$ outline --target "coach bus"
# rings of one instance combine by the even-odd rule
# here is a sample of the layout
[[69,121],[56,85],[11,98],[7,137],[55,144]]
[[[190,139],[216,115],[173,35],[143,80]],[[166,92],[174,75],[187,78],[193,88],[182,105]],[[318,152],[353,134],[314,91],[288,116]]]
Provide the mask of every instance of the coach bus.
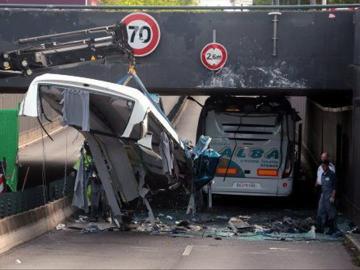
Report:
[[212,194],[260,196],[288,196],[292,193],[294,178],[294,170],[297,156],[296,149],[296,123],[300,118],[285,97],[267,97],[215,96],[209,98],[202,109],[198,127],[197,134],[203,134],[212,137],[211,147],[222,155],[211,186]]

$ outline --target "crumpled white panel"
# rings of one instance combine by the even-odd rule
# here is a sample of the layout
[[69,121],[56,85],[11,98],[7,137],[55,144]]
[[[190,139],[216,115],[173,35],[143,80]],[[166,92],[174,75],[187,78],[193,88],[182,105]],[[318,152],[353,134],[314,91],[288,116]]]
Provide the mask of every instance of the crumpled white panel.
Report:
[[19,115],[24,116],[34,117],[38,117],[39,116],[38,111],[38,106],[39,108],[38,101],[39,103],[38,94],[38,83],[36,82],[32,82],[34,83],[31,83],[25,96],[20,106]]

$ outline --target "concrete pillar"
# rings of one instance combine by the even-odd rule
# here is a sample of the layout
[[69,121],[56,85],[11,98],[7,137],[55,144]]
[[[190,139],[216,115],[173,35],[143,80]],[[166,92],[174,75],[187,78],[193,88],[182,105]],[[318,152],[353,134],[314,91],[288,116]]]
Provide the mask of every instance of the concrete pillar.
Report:
[[346,211],[351,217],[357,225],[360,225],[360,180],[360,171],[359,167],[360,161],[360,65],[356,65],[353,69],[353,100],[352,131],[352,145],[350,154],[350,162],[349,166],[350,170],[350,178],[346,186]]
[[350,156],[350,162],[351,178],[346,187],[347,211],[351,216],[357,225],[360,225],[360,180],[360,171],[359,167],[360,161],[360,32],[360,13],[359,11],[355,13],[354,18],[355,29],[354,30],[354,55],[353,62],[354,60],[353,73],[353,94],[352,137],[352,144]]

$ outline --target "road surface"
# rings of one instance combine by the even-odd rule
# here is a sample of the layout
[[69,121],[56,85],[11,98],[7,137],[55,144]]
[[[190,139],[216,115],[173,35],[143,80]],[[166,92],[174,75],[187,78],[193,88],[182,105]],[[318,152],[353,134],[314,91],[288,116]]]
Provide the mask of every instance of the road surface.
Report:
[[[131,232],[102,232],[91,234],[83,234],[78,231],[53,231],[11,250],[0,256],[0,269],[59,268],[63,269],[86,268],[98,269],[111,268],[136,268],[140,269],[169,268],[186,269],[193,268],[203,269],[210,268],[222,269],[226,268],[247,269],[279,269],[283,268],[304,269],[345,269],[356,268],[352,263],[352,259],[340,241],[335,242],[303,241],[299,242],[228,240],[230,239],[217,240],[210,238],[175,238],[168,236],[160,236]],[[68,164],[72,164],[78,156],[82,142],[82,138],[77,131],[71,128],[67,128],[53,135],[55,142],[51,142],[48,138],[44,139],[44,148],[41,140],[20,150],[19,158],[24,168],[32,166],[31,184],[41,179],[41,168],[43,157],[43,148],[45,153],[47,173],[48,178],[62,176],[66,157]],[[195,142],[196,129],[201,107],[193,101],[188,101],[175,127],[181,138],[187,138]],[[195,97],[200,103],[204,103],[207,97]],[[175,101],[170,98],[166,103]]]
[[0,268],[4,269],[19,268],[17,269],[44,268],[51,269],[55,268],[68,269],[89,268],[94,269],[129,268],[146,269],[168,269],[172,268],[183,269],[289,269],[351,269],[356,268],[352,263],[351,257],[340,242],[289,242],[259,241],[217,240],[209,238],[173,238],[166,236],[152,236],[141,233],[107,232],[88,234],[83,234],[78,231],[53,231],[14,249],[0,256]]

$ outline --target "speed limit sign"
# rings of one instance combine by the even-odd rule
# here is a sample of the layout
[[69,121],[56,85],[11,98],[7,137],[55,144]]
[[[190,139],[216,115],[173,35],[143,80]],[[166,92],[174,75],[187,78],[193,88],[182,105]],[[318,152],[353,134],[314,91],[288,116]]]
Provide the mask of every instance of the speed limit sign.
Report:
[[160,40],[160,28],[156,20],[151,16],[145,13],[132,13],[123,18],[121,22],[125,24],[127,29],[128,39],[128,44],[133,50],[134,55],[140,57],[148,55],[154,51],[158,45]]
[[221,44],[216,42],[212,42],[204,46],[204,47],[201,51],[200,57],[203,65],[210,70],[218,70],[222,68],[225,64],[228,56],[226,48]]

